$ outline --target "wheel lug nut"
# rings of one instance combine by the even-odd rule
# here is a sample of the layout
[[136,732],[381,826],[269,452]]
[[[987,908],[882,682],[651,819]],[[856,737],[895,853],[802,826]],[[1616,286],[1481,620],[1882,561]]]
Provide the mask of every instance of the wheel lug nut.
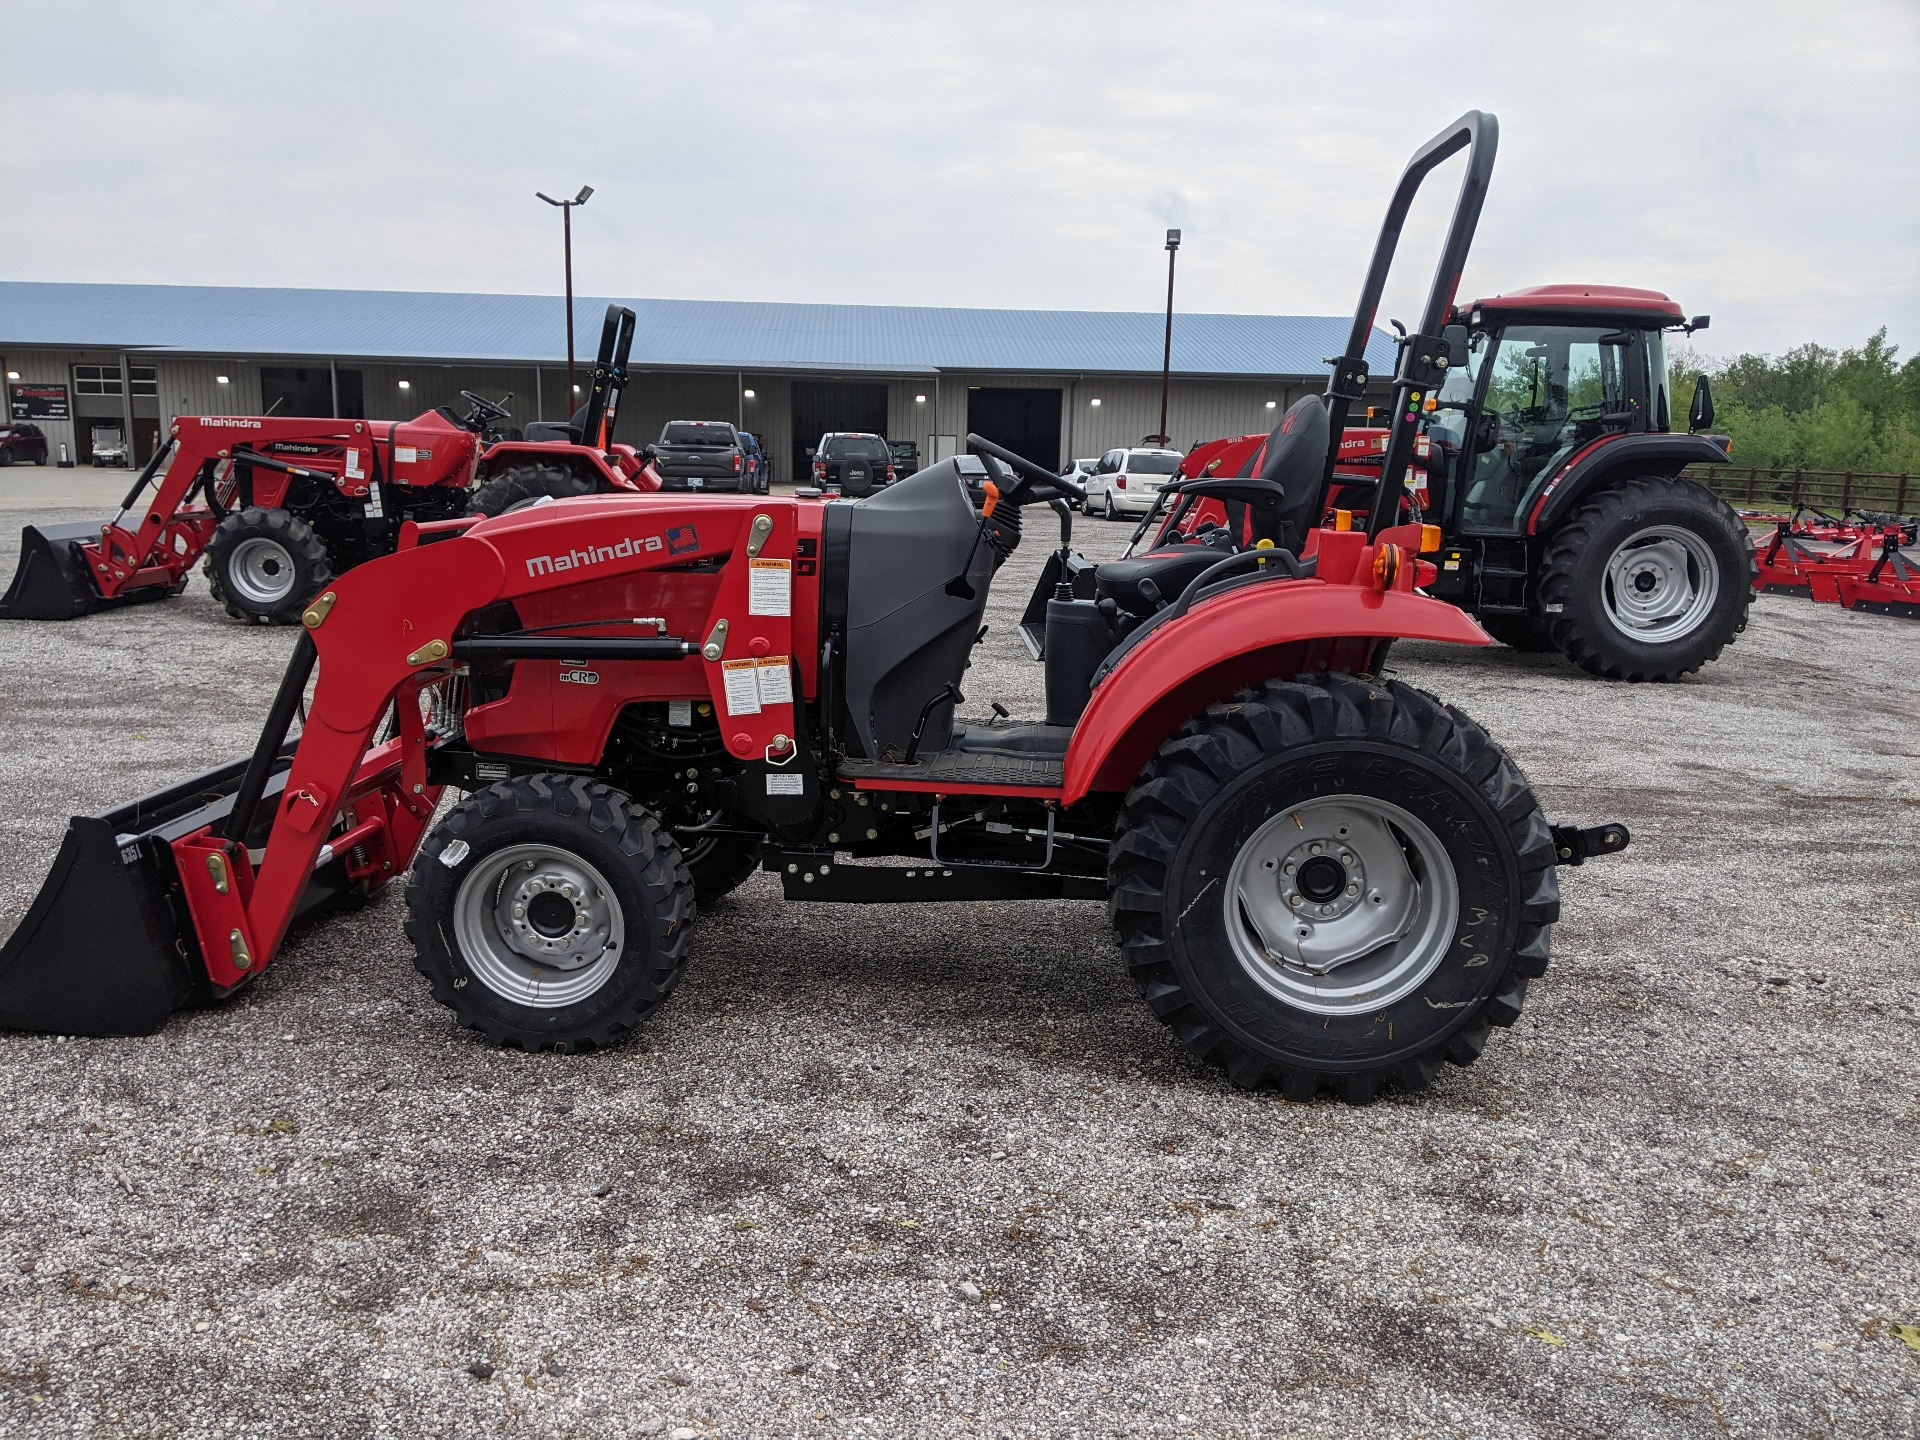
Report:
[[1359,891],[1359,887],[1356,882],[1346,886],[1346,893],[1349,895],[1357,895]]
[[1292,907],[1297,908],[1301,903],[1301,897],[1297,894],[1289,894],[1287,898],[1287,903]]
[[1319,842],[1314,842],[1309,845],[1309,853],[1316,855],[1321,854],[1324,848]]
[[513,908],[513,915],[515,919],[524,919],[526,915],[526,908],[524,904],[516,904]]

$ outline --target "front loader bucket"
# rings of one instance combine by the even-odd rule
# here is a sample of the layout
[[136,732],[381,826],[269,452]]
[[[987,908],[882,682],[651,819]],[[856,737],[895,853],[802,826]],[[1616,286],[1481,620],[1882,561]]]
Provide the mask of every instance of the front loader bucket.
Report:
[[163,886],[157,884],[133,844],[134,860],[125,859],[113,825],[102,817],[74,817],[53,866],[28,915],[0,952],[0,1028],[92,1036],[149,1034],[193,994],[193,974],[182,951],[184,937]]
[[1057,587],[1064,581],[1070,588],[1073,599],[1094,599],[1096,594],[1094,566],[1083,559],[1078,553],[1062,549],[1050,553],[1019,622],[1019,632],[1034,661],[1044,660],[1047,602],[1056,597]]
[[85,615],[100,605],[101,597],[92,583],[76,542],[98,540],[103,522],[83,522],[72,524],[23,527],[19,565],[4,598],[0,598],[0,618],[62,620]]
[[[0,949],[0,1028],[89,1036],[149,1034],[158,1029],[175,1008],[212,997],[175,864],[172,841],[228,817],[249,761],[239,760],[101,814],[73,818],[42,889],[16,931]],[[263,844],[290,765],[291,746],[280,757],[250,826],[249,845]]]
[[23,527],[21,553],[15,576],[0,603],[0,618],[35,620],[64,620],[78,617],[99,609],[156,599],[179,593],[183,586],[159,585],[128,591],[111,599],[103,598],[93,583],[79,546],[83,542],[97,541],[107,520],[42,526],[30,525]]

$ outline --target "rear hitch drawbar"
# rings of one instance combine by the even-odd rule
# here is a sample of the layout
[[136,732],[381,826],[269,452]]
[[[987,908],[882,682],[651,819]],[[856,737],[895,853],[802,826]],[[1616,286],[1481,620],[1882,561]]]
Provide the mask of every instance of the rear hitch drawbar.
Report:
[[1568,825],[1550,826],[1558,865],[1580,866],[1589,858],[1619,853],[1629,845],[1631,837],[1626,826],[1616,821],[1598,826],[1584,828]]

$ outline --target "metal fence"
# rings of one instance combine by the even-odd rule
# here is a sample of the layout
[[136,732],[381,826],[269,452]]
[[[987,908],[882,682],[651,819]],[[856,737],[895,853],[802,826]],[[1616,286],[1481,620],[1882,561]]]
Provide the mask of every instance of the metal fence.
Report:
[[1686,472],[1734,506],[1789,513],[1802,507],[1835,513],[1856,510],[1907,514],[1911,503],[1920,503],[1909,474],[1691,465]]

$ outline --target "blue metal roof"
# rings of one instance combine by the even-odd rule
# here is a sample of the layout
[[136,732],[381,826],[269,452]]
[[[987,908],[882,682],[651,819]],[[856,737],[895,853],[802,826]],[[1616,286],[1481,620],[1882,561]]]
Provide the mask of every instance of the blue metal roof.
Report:
[[[564,363],[565,345],[560,299],[545,296],[0,281],[0,345],[79,349],[138,349],[239,358],[244,356]],[[1165,320],[1161,313],[971,309],[648,299],[628,299],[639,318],[631,361],[635,368],[930,374],[937,371],[1040,373],[1159,373]],[[1182,375],[1232,377],[1313,376],[1325,373],[1323,358],[1342,352],[1349,320],[1337,317],[1175,313],[1172,369]],[[608,300],[576,297],[577,349],[592,354]],[[1367,350],[1374,374],[1392,370],[1393,338],[1377,328]]]

